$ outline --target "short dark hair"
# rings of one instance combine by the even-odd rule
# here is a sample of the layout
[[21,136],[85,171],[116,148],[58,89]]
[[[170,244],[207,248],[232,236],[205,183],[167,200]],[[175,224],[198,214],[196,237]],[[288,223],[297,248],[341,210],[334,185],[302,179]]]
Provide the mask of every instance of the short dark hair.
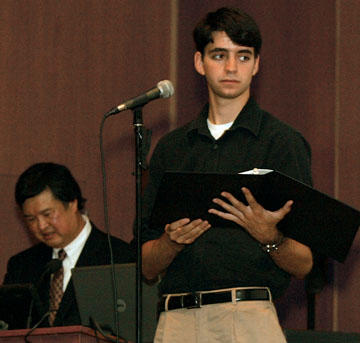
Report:
[[222,7],[214,12],[209,12],[196,26],[193,32],[193,36],[197,51],[201,52],[201,54],[204,54],[204,50],[207,44],[213,41],[212,33],[216,31],[225,32],[233,42],[237,44],[254,48],[255,56],[256,58],[260,52],[262,41],[260,30],[253,18],[243,11],[239,9],[235,8]]
[[15,198],[16,202],[21,208],[27,199],[36,196],[48,188],[52,191],[54,197],[58,200],[62,201],[65,205],[73,200],[77,199],[78,203],[78,210],[83,210],[86,199],[82,198],[81,190],[78,184],[67,167],[62,165],[48,162],[38,163],[31,166],[20,175],[15,187]]

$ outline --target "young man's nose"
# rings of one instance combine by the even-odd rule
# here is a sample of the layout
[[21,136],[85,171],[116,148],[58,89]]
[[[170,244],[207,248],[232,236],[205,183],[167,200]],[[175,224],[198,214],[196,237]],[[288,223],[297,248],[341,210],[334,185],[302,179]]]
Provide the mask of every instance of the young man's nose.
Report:
[[229,56],[227,60],[226,61],[226,66],[225,66],[227,71],[230,72],[236,72],[237,68],[237,61],[235,56]]

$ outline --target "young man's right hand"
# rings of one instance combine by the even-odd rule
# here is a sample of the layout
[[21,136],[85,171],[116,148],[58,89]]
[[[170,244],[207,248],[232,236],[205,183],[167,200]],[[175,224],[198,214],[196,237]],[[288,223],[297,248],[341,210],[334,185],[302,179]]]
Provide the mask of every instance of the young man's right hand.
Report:
[[171,243],[175,243],[174,248],[181,251],[184,247],[184,245],[191,244],[200,236],[212,226],[206,220],[198,219],[191,221],[187,217],[179,220],[165,226],[165,231]]

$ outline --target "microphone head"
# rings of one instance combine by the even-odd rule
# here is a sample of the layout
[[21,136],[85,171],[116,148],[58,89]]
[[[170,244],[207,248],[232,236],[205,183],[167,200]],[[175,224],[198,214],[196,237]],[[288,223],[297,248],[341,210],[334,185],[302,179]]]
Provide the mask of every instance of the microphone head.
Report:
[[160,97],[163,98],[167,98],[171,97],[174,93],[174,88],[170,80],[163,80],[159,82],[158,82],[157,86],[160,91]]
[[52,259],[49,263],[48,261],[47,267],[46,265],[48,273],[52,274],[59,270],[62,266],[62,261],[59,259]]
[[38,289],[47,276],[54,273],[59,270],[62,266],[62,261],[59,259],[51,259],[46,265],[40,277],[35,285],[36,289]]

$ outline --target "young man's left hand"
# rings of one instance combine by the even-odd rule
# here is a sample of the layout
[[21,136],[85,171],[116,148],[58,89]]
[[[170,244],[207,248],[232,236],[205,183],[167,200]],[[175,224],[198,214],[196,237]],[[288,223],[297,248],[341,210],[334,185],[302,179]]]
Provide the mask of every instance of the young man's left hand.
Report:
[[246,229],[249,233],[252,236],[262,244],[275,241],[280,233],[277,228],[277,224],[290,212],[293,201],[291,200],[287,201],[284,206],[276,211],[270,211],[263,208],[256,200],[248,188],[243,187],[242,191],[249,205],[247,205],[235,198],[231,193],[223,192],[221,194],[227,201],[217,198],[213,199],[213,202],[222,207],[225,211],[222,211],[212,208],[208,212],[223,218],[234,222]]

